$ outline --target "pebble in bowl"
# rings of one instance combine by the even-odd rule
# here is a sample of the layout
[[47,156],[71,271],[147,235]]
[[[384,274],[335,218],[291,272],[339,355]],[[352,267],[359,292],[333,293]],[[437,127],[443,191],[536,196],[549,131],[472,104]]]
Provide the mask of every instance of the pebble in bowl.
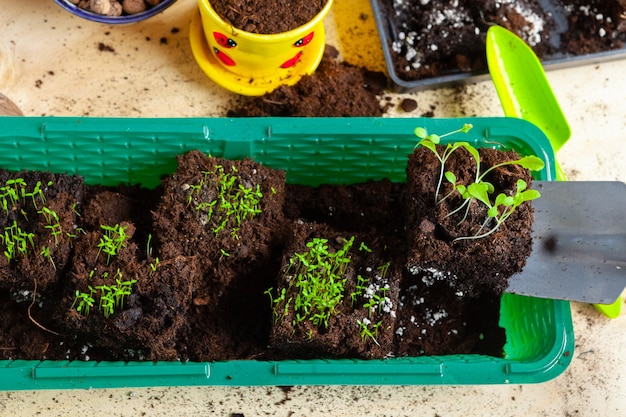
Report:
[[174,3],[177,0],[53,0],[62,8],[75,15],[88,20],[101,23],[114,24],[135,23],[151,17],[163,11]]

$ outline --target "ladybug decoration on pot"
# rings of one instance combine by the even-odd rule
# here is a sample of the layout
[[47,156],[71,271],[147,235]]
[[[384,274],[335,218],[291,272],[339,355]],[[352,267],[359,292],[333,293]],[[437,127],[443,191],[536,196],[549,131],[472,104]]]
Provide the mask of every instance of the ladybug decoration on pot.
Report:
[[[222,33],[216,31],[213,32],[213,36],[218,45],[225,49],[231,49],[237,47],[237,42],[233,39]],[[218,59],[225,65],[230,66],[235,66],[236,64],[235,60],[227,53],[217,47],[213,47],[213,51]],[[288,68],[294,66],[299,61],[303,54],[303,50],[300,50],[291,58],[280,65],[280,68]],[[298,48],[302,48],[309,44],[313,38],[315,32],[313,31],[308,34],[294,43],[293,47]]]

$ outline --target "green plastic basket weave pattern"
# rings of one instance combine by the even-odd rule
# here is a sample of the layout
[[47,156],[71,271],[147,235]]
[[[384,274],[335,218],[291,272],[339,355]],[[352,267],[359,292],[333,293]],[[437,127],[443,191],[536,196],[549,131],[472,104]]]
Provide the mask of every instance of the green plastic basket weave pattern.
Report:
[[[554,155],[546,138],[538,128],[522,120],[507,118],[413,119],[370,118],[262,118],[240,119],[212,118],[175,119],[0,117],[0,167],[12,170],[41,170],[82,175],[89,184],[116,185],[120,182],[155,187],[161,175],[175,171],[177,155],[196,148],[212,155],[234,159],[250,156],[266,166],[286,170],[288,182],[310,185],[326,183],[351,183],[385,178],[404,182],[407,157],[417,142],[412,130],[422,125],[431,132],[450,132],[469,122],[475,127],[462,138],[476,146],[515,149],[521,154],[535,154],[547,162],[537,179],[554,180]],[[152,362],[0,361],[0,390],[88,388],[197,385],[317,385],[340,384],[373,385],[391,384],[404,385],[536,383],[552,379],[564,371],[571,361],[574,343],[570,306],[568,302],[504,294],[502,299],[500,322],[506,333],[505,358],[476,355],[454,355],[435,357],[394,358],[382,360],[229,361],[204,363]]]

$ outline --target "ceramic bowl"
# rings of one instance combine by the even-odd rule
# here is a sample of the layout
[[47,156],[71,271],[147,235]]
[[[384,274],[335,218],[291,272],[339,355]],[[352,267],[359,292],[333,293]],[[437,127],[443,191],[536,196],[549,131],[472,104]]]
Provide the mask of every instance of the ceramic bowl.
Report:
[[137,14],[117,16],[115,17],[102,15],[85,10],[72,3],[68,0],[54,0],[60,7],[73,14],[84,19],[100,23],[111,24],[120,24],[135,23],[147,19],[160,13],[172,5],[177,0],[164,0],[156,6],[150,8],[143,12]]

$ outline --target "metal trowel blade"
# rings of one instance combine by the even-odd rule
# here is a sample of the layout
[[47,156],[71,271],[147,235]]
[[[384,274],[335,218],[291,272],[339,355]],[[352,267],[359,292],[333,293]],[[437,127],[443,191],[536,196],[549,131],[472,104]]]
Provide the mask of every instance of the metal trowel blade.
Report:
[[521,272],[510,277],[506,292],[543,298],[557,299],[599,304],[610,304],[620,296],[626,285],[626,183],[610,181],[579,181],[563,182],[533,181],[533,188],[540,191],[542,197],[532,202],[535,212],[535,220],[533,226],[533,248],[525,266]]

